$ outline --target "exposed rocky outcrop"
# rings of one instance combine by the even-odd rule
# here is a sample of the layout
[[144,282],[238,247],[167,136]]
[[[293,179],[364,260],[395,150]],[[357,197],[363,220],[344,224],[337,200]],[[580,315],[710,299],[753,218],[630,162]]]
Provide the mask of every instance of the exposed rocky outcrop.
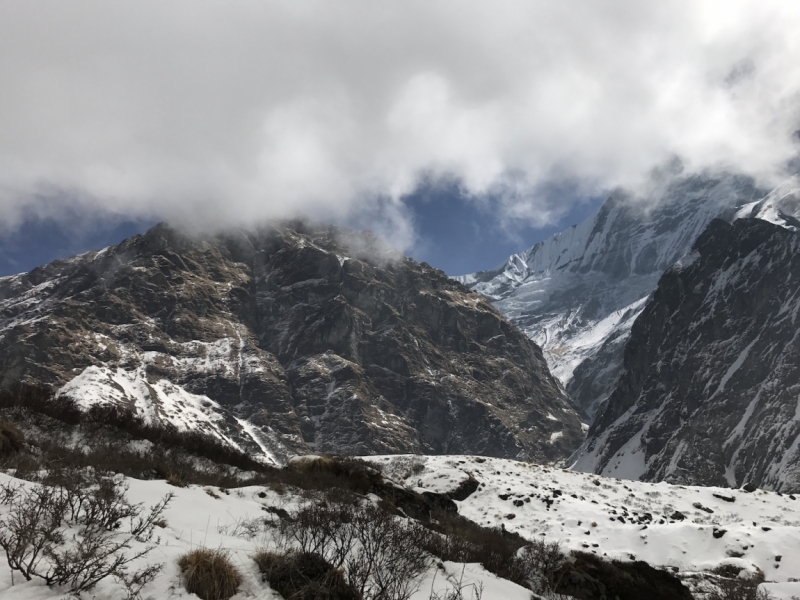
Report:
[[582,434],[578,415],[545,364],[541,351],[480,296],[446,277],[442,272],[391,251],[372,236],[295,223],[193,238],[163,224],[111,248],[51,264],[17,276],[0,279],[0,386],[26,379],[54,385],[83,403],[110,402],[131,406],[151,418],[164,418],[184,427],[199,428],[279,461],[291,454],[311,450],[352,454],[404,452],[469,453],[547,460],[565,457],[580,444]]
[[747,482],[780,491],[800,490],[800,410],[797,399],[800,386],[800,234],[760,219],[740,219],[731,224],[721,220],[713,221],[695,243],[691,252],[663,275],[654,294],[634,324],[624,354],[624,370],[607,405],[590,429],[588,440],[577,457],[576,469],[621,477],[652,481],[740,487]]

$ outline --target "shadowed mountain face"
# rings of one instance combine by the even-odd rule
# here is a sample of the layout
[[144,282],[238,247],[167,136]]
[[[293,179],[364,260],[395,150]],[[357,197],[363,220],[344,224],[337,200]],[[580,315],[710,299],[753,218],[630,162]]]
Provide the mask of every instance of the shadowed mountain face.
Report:
[[800,490],[800,337],[800,234],[760,219],[740,219],[731,224],[715,219],[693,245],[692,251],[663,275],[654,294],[634,324],[624,352],[624,370],[605,408],[593,425],[586,443],[577,456],[576,469],[632,479],[737,487],[747,482],[780,491]]
[[130,406],[153,419],[166,419],[182,427],[201,429],[280,462],[289,455],[311,450],[336,453],[472,453],[543,460],[565,458],[582,442],[580,419],[546,365],[539,348],[495,311],[486,300],[434,269],[391,251],[370,235],[295,223],[204,238],[188,237],[163,224],[116,246],[42,267],[25,274],[0,279],[0,370],[4,387],[23,379],[51,384],[85,404],[104,402]]

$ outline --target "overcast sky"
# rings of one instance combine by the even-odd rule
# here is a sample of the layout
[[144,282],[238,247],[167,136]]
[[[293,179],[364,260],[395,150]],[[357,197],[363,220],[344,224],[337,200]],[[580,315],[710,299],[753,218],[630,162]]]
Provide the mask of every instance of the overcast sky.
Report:
[[441,242],[441,238],[471,215],[510,248],[581,215],[613,186],[638,187],[653,168],[677,156],[689,171],[724,169],[752,174],[766,185],[780,178],[785,163],[797,150],[800,113],[800,3],[791,1],[631,0],[358,1],[87,1],[55,2],[26,0],[0,3],[0,223],[6,244],[39,218],[50,226],[110,231],[124,223],[146,224],[163,219],[202,229],[298,215],[370,226],[402,249],[421,255]]

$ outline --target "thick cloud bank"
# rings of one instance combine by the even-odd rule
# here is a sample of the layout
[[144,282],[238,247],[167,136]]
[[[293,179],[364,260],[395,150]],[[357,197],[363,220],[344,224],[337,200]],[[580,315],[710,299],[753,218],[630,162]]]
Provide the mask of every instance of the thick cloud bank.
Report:
[[11,226],[26,214],[57,214],[64,205],[127,215],[172,218],[200,227],[300,214],[332,218],[356,212],[390,224],[400,245],[412,236],[401,198],[422,181],[459,181],[467,195],[499,197],[504,216],[544,224],[553,212],[539,200],[541,186],[568,181],[590,191],[637,183],[654,167],[678,156],[690,170],[726,168],[772,179],[797,148],[793,134],[800,125],[800,4],[783,0],[737,1],[546,0],[351,2],[238,0],[234,2],[93,1],[57,2],[29,0],[0,4],[0,220]]

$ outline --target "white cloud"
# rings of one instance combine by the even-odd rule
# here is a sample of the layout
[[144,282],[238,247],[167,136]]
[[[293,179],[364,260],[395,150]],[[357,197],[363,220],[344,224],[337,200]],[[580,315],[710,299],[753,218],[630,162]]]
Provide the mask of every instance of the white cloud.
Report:
[[30,0],[0,4],[0,219],[10,227],[27,211],[51,213],[61,201],[131,216],[159,216],[202,227],[305,214],[320,218],[373,215],[401,246],[413,241],[406,211],[398,200],[424,178],[458,179],[477,202],[487,192],[506,197],[500,205],[508,216],[542,224],[559,212],[536,189],[562,179],[580,183],[588,193],[618,185],[634,186],[655,166],[677,155],[689,169],[726,168],[772,179],[797,149],[791,135],[800,124],[800,5],[782,0],[741,1],[681,0],[660,3],[637,0],[550,1],[546,0],[349,2],[309,1],[166,2],[153,0],[52,2]]

